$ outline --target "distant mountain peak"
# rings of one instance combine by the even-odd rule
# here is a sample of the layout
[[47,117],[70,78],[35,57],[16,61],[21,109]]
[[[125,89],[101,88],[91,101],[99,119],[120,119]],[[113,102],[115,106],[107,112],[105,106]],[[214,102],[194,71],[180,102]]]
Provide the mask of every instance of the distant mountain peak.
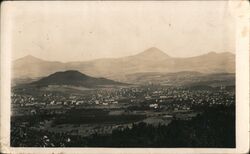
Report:
[[167,57],[171,57],[166,54],[166,53],[159,49],[155,47],[151,47],[142,52],[136,55],[139,56],[145,56],[153,58],[157,58],[160,57],[158,58]]
[[143,52],[141,53],[157,53],[166,54],[166,53],[159,49],[155,47],[151,47],[147,49]]
[[159,49],[160,48],[155,47],[151,47],[146,50],[147,52],[147,50],[152,51],[157,51],[164,52]]
[[32,55],[27,55],[22,58],[29,59],[40,59]]
[[17,61],[23,60],[28,61],[43,61],[43,60],[31,55],[27,55],[23,57],[16,60]]
[[24,58],[36,58],[34,56],[29,54],[29,55],[24,56]]

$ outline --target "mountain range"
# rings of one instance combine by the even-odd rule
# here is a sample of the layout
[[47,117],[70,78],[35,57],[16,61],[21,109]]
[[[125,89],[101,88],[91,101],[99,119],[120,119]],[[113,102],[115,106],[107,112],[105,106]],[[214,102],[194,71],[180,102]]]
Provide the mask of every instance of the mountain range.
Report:
[[178,72],[187,71],[205,73],[235,73],[235,55],[229,52],[218,53],[212,52],[202,55],[193,57],[183,58],[172,57],[168,55],[164,52],[157,48],[153,47],[138,54],[130,56],[118,58],[111,58],[99,59],[90,61],[76,62],[69,62],[65,63],[52,61],[48,61],[37,58],[29,55],[22,58],[18,59],[13,62],[13,78],[18,79],[32,78],[37,78],[44,77],[59,71],[76,70],[80,72],[91,76],[98,77],[102,77],[122,82],[129,82],[129,77],[133,76],[133,74],[154,72],[163,73]]

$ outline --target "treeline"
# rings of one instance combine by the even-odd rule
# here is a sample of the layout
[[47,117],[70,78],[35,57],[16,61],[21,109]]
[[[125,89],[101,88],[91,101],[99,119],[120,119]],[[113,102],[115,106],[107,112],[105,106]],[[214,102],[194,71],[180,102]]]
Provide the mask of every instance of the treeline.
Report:
[[[88,137],[75,136],[68,134],[63,134],[32,130],[27,128],[20,133],[18,126],[13,126],[11,133],[11,145],[17,147],[21,146],[26,147],[38,146],[55,147],[164,147],[168,148],[173,147],[198,147],[203,148],[207,147],[226,148],[235,148],[235,107],[233,106],[228,107],[222,106],[216,106],[214,107],[209,107],[203,110],[203,112],[191,120],[181,120],[175,119],[168,126],[159,124],[158,126],[149,125],[145,123],[133,124],[132,128],[118,129],[114,130],[111,134],[107,135],[95,134]],[[51,140],[43,139],[45,135]]]
[[191,120],[174,120],[167,126],[163,125],[159,125],[156,127],[149,125],[145,123],[141,123],[134,125],[131,129],[127,128],[123,130],[116,130],[110,135],[100,135],[96,134],[91,137],[88,141],[88,146],[95,147],[206,147],[231,148],[235,147],[235,120],[234,107],[224,107],[220,106],[215,108],[209,108],[201,115],[199,115]]

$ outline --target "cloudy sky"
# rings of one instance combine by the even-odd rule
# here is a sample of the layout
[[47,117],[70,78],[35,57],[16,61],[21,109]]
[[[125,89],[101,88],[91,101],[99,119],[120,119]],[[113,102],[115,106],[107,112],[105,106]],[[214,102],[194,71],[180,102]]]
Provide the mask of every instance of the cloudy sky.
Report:
[[78,1],[72,2],[67,1],[63,2],[44,2],[35,1],[31,2],[9,2],[5,7],[6,13],[10,13],[5,20],[9,20],[8,30],[10,38],[13,60],[28,55],[32,55],[46,60],[69,61],[82,61],[107,57],[121,57],[135,54],[143,51],[151,47],[157,47],[169,55],[175,57],[187,57],[199,55],[212,51],[219,52],[234,52],[235,42],[234,37],[235,22],[229,10],[227,1],[206,1],[202,2],[196,1],[171,1],[165,2],[161,1],[151,2],[141,2],[137,1],[125,2],[106,2],[102,1],[88,2],[82,2]]

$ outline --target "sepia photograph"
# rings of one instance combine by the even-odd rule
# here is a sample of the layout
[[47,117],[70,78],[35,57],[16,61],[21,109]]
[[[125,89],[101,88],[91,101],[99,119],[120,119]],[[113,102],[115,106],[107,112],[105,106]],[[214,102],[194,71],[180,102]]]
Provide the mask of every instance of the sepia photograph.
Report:
[[[247,1],[238,2],[226,1],[8,1],[1,3],[1,150],[17,153],[21,153],[28,149],[30,153],[35,153],[31,149],[54,149],[81,148],[86,152],[100,148],[125,154],[127,150],[143,150],[147,153],[163,153],[170,149],[174,150],[191,149],[191,153],[197,149],[217,149],[212,153],[236,153],[238,148],[245,154],[249,149],[249,25],[246,21],[250,20],[243,10],[249,10]],[[203,153],[209,151],[199,151]]]

